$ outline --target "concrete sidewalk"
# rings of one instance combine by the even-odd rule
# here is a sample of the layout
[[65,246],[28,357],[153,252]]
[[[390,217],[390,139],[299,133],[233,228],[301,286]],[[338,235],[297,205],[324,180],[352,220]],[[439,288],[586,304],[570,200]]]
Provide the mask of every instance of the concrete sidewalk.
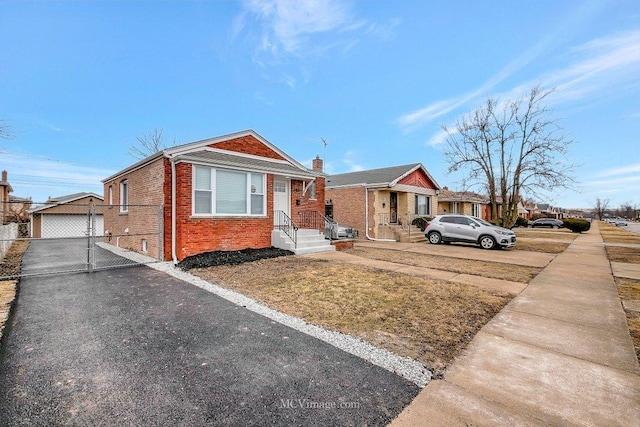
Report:
[[597,223],[593,222],[591,231],[579,236],[563,253],[559,255],[514,299],[478,333],[465,353],[453,363],[442,380],[432,381],[420,394],[393,422],[391,426],[444,425],[578,425],[636,426],[640,424],[640,371],[619,297]]

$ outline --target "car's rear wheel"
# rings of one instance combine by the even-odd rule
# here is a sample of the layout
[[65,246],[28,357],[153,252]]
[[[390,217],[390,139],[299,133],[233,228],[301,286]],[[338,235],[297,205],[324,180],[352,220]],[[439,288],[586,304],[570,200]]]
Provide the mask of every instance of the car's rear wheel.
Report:
[[431,244],[437,244],[441,243],[442,239],[441,235],[437,232],[432,232],[428,234],[428,239]]
[[560,227],[557,225],[553,225],[553,229],[557,229]]
[[487,250],[494,249],[496,246],[496,241],[490,236],[485,236],[487,235],[480,237],[479,243],[482,248]]

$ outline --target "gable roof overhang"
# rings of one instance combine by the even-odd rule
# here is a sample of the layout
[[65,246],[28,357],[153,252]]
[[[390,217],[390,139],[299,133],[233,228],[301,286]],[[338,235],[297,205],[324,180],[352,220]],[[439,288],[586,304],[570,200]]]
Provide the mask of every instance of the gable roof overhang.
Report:
[[[247,130],[185,144],[165,149],[150,156],[106,178],[101,182],[105,183],[141,168],[163,157],[171,160],[177,162],[179,159],[183,161],[196,153],[207,151],[216,151],[208,146],[227,141],[247,136],[251,136],[283,158],[281,162],[288,163],[292,166],[289,176],[295,175],[304,179],[312,179],[319,176],[326,176],[326,174],[308,169],[257,133],[252,129]],[[265,159],[267,158],[224,150],[216,150],[222,152],[232,153],[239,157]],[[270,160],[278,161],[275,158]]]
[[404,178],[416,171],[420,169],[427,177],[436,188],[436,192],[441,191],[441,187],[421,163],[412,164],[361,171],[333,175],[329,176],[326,186],[327,189],[333,189],[355,187],[365,187],[370,189],[377,188],[391,188],[397,185]]
[[289,161],[265,158],[257,156],[249,155],[226,150],[221,150],[208,147],[204,147],[198,151],[191,151],[177,155],[171,159],[176,163],[187,163],[205,165],[251,172],[255,172],[279,175],[291,178],[306,180],[312,180],[321,174],[309,170],[305,168],[301,169],[295,165],[292,165]]
[[104,201],[103,197],[95,193],[89,192],[84,192],[80,193],[75,193],[70,195],[62,196],[55,198],[50,198],[48,202],[43,206],[37,206],[33,208],[28,210],[30,214],[42,211],[53,207],[62,205],[66,204],[85,198],[90,197],[99,199],[100,201]]

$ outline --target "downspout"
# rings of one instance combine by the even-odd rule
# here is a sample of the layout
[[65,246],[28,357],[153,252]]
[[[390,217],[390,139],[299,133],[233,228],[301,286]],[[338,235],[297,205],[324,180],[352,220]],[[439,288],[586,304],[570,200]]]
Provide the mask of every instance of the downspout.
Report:
[[178,264],[176,253],[176,168],[173,156],[170,160],[171,164],[171,254],[174,266]]
[[369,231],[368,222],[368,212],[369,214],[368,205],[368,189],[365,184],[364,191],[365,189],[365,233],[366,237],[368,240],[385,242],[396,242],[396,240],[392,239],[382,239],[374,238],[370,237],[368,231]]

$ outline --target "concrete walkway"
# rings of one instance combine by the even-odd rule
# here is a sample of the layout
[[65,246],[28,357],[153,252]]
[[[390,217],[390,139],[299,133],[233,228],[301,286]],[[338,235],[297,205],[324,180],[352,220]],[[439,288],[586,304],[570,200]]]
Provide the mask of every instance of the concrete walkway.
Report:
[[383,242],[365,241],[357,241],[354,246],[356,247],[393,250],[432,255],[492,262],[497,262],[542,268],[546,267],[557,255],[547,253],[528,251],[498,250],[487,251],[474,245],[464,244],[434,245],[425,242],[417,243]]
[[556,257],[534,280],[476,335],[468,349],[447,371],[443,380],[432,381],[394,421],[391,426],[444,425],[561,425],[640,426],[640,370],[597,223],[593,222],[590,232],[581,235],[561,254]]
[[[349,263],[378,269],[448,281],[462,283],[494,291],[516,295],[526,288],[527,284],[519,282],[490,278],[479,276],[442,270],[396,263],[380,260],[361,257],[343,252],[338,251],[334,252],[304,255],[310,258]],[[373,247],[380,248],[379,244]],[[396,248],[395,250],[405,250]],[[397,245],[403,245],[401,242]]]

